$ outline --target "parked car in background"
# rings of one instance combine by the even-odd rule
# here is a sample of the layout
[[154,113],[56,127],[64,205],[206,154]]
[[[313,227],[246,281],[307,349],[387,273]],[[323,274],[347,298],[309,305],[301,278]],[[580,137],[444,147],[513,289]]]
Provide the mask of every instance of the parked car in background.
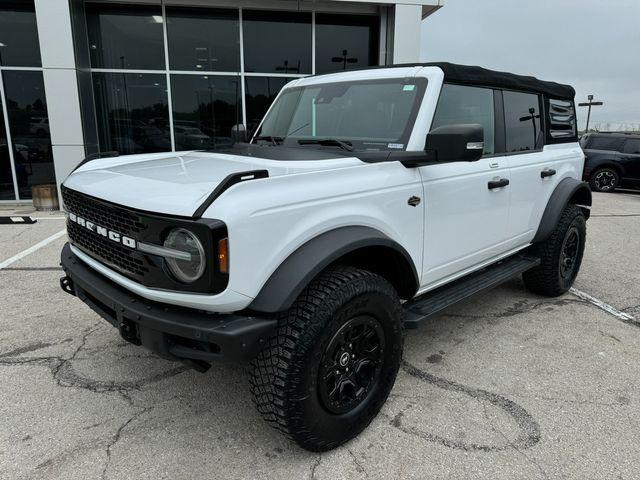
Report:
[[636,188],[640,187],[640,133],[594,133],[584,135],[579,141],[586,155],[583,179],[589,182],[593,190],[601,192],[610,192],[619,187]]

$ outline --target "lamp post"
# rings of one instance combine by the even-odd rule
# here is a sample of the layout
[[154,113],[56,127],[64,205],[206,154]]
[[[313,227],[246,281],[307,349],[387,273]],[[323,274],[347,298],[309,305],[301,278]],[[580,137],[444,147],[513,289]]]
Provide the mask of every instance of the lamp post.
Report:
[[587,106],[588,108],[588,113],[585,131],[585,133],[588,133],[590,117],[591,109],[592,106],[602,106],[603,102],[600,101],[596,102],[593,101],[594,95],[588,95],[588,102],[580,103],[577,105],[581,107]]

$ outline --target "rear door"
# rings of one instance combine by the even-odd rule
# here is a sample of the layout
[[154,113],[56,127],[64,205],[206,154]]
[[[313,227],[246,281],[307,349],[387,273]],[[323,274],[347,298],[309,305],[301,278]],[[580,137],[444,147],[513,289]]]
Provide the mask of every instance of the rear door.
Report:
[[621,162],[625,171],[624,181],[628,182],[632,182],[636,184],[640,183],[640,138],[630,138],[625,140],[621,150]]
[[558,162],[560,157],[555,149],[544,150],[544,146],[542,97],[537,94],[504,90],[502,94],[504,109],[504,152],[509,164],[511,177],[511,200],[508,233],[511,246],[516,247],[529,242],[534,236],[547,203],[557,183]]
[[[476,123],[484,127],[484,155],[480,160],[472,162],[453,162],[419,167],[424,186],[425,206],[424,257],[422,282],[424,287],[432,286],[447,278],[463,272],[497,256],[504,251],[504,243],[507,237],[507,228],[509,204],[509,170],[505,157],[495,155],[495,138],[496,124],[500,119],[496,118],[494,93],[493,89],[458,85],[444,84],[432,122],[431,129],[445,125]],[[490,188],[490,182],[504,182],[502,187]]]

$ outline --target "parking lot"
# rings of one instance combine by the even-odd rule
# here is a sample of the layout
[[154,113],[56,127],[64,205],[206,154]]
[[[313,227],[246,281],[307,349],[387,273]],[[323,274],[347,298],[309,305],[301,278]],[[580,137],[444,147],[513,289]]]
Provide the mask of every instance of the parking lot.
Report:
[[[569,478],[590,479],[637,478],[640,467],[640,245],[640,193],[628,193],[594,194],[594,207],[588,225],[587,248],[575,292],[556,299],[538,297],[526,292],[518,279],[445,312],[422,329],[407,332],[404,364],[389,400],[373,424],[355,440],[330,453],[314,454],[301,450],[266,425],[253,408],[241,367],[219,364],[203,375],[163,360],[122,340],[113,328],[77,300],[59,290],[59,252],[65,241],[61,213],[32,215],[41,219],[33,225],[0,225],[0,479],[161,479],[234,478],[257,479],[417,478],[502,479]],[[40,247],[21,257],[20,253],[40,243]]]

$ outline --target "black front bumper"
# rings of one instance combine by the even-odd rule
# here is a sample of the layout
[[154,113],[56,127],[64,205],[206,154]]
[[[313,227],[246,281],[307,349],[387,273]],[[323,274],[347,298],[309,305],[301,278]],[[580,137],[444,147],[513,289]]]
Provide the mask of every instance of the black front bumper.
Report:
[[232,314],[217,314],[150,301],[138,296],[115,284],[86,265],[72,253],[67,243],[61,252],[61,264],[66,274],[60,281],[63,290],[78,297],[92,309],[119,330],[124,339],[137,345],[142,345],[166,359],[182,361],[200,369],[206,369],[211,362],[224,359],[236,362],[245,362],[253,359],[263,347],[276,327],[277,320]]

